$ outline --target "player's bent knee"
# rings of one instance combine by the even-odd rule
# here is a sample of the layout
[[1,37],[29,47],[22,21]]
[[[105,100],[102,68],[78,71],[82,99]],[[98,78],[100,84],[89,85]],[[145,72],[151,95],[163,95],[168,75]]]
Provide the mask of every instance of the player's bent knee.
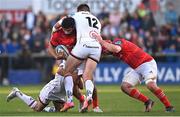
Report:
[[145,81],[146,86],[147,85],[156,84],[156,78],[150,78],[146,80]]
[[134,87],[132,85],[126,82],[122,82],[121,87],[121,89],[123,92],[127,92],[130,88]]
[[147,88],[152,91],[157,89],[158,88],[155,80],[153,79],[149,79],[145,81]]

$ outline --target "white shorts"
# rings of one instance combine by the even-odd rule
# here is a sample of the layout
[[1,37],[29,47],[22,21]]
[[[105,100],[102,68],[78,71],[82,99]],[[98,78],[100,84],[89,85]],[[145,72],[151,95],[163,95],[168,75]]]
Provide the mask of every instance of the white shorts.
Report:
[[[143,81],[145,81],[146,84],[150,81],[156,82],[157,78],[157,65],[154,59],[149,62],[146,62],[142,64],[138,67],[135,69],[133,69],[125,75],[122,81],[122,82],[126,82],[132,85],[133,86],[134,86],[142,82]],[[154,79],[151,78],[156,78]]]
[[101,56],[101,52],[102,48],[100,44],[98,43],[100,42],[94,41],[92,42],[87,42],[77,43],[74,47],[71,52],[71,55],[78,59],[83,60],[89,58],[93,59],[94,61],[99,62]]
[[52,80],[47,84],[46,84],[40,92],[39,96],[39,100],[45,105],[49,104],[50,101],[61,101],[65,102],[66,97],[66,93],[64,85],[64,77],[57,74],[56,74],[55,78]]

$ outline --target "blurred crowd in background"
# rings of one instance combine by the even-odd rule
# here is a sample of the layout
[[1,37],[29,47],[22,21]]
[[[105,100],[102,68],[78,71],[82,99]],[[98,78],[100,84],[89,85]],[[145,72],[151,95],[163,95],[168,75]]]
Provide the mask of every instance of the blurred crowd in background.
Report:
[[[120,13],[117,9],[112,12],[108,12],[104,6],[101,10],[101,13],[97,14],[97,18],[98,17],[102,25],[102,35],[104,39],[109,39],[113,40],[114,38],[118,38],[122,37],[134,43],[150,54],[161,53],[175,53],[180,52],[180,18],[174,9],[174,3],[167,3],[167,8],[162,17],[157,15],[157,11],[152,11],[148,4],[144,1],[139,5],[137,9],[134,13],[130,14],[127,9],[124,13]],[[63,16],[68,14],[68,11],[66,11],[55,18],[48,20],[46,16],[40,11],[36,16],[32,11],[28,11],[25,16],[23,22],[18,23],[14,23],[7,20],[5,16],[1,15],[0,20],[0,50],[1,54],[18,54],[16,53],[27,51],[27,53],[46,53],[47,48],[51,33],[52,26]]]

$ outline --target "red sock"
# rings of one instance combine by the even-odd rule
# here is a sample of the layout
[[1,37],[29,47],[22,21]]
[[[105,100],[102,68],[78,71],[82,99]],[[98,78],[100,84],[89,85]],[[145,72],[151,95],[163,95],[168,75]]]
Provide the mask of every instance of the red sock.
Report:
[[136,89],[132,89],[130,93],[130,96],[134,98],[139,100],[140,101],[145,102],[149,100],[150,99],[141,93]]
[[84,102],[85,99],[83,95],[81,95],[79,99],[80,102]]
[[171,105],[168,99],[165,95],[163,91],[161,89],[157,89],[154,93],[160,100],[165,106],[165,107],[169,107]]
[[93,99],[93,103],[92,104],[93,108],[97,107],[98,105],[98,99],[96,95]]

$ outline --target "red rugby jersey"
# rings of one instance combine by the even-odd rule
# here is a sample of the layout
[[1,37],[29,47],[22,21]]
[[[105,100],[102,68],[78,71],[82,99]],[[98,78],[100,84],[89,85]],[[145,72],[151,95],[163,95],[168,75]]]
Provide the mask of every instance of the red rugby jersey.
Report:
[[55,47],[59,45],[65,45],[69,51],[71,51],[76,42],[76,37],[75,33],[76,35],[75,31],[74,33],[69,35],[65,34],[63,30],[62,31],[62,27],[61,29],[55,32],[51,35],[51,37],[50,41],[51,45]]
[[118,45],[123,49],[118,53],[113,53],[113,55],[117,57],[134,69],[141,65],[142,64],[146,62],[148,62],[152,60],[154,58],[145,52],[140,48],[136,45],[131,42],[128,41],[124,39],[120,39],[118,38],[114,40],[113,43],[113,44]]

